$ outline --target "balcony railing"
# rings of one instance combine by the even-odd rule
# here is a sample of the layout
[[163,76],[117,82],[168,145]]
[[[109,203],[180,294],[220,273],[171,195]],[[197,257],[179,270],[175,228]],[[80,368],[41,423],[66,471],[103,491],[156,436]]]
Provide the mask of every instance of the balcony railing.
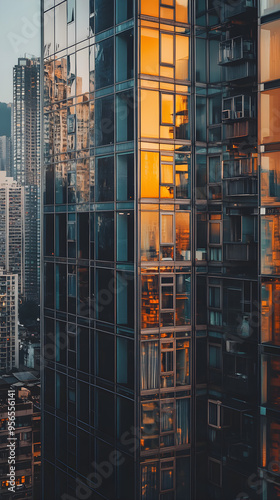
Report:
[[226,1],[224,4],[224,18],[227,19],[237,16],[253,9],[256,9],[257,5],[257,0],[240,0],[237,2],[232,2]]
[[223,65],[235,63],[244,60],[250,60],[254,59],[255,55],[254,50],[254,44],[252,40],[248,40],[242,39],[244,38],[240,36],[227,40],[221,42],[219,48],[219,64]]
[[[247,141],[248,148],[249,146],[256,143],[252,142],[251,137],[253,137],[253,141],[256,136],[256,122],[250,119],[245,120],[247,121],[240,121],[233,123],[231,123],[227,124],[225,134],[225,138],[228,139],[233,139],[235,140],[244,138],[250,136],[250,141]],[[257,140],[256,138],[255,141]]]
[[225,256],[227,261],[231,261],[248,262],[256,261],[257,255],[257,247],[256,243],[250,243],[235,242],[231,243],[225,243]]
[[223,160],[223,179],[229,179],[239,177],[246,177],[257,176],[257,157],[251,157],[247,158],[238,158],[230,160]]
[[225,77],[226,81],[232,81],[249,79],[257,77],[256,76],[256,65],[255,61],[249,60],[250,61],[243,60],[238,63],[238,64],[226,66],[225,70]]
[[234,121],[244,119],[255,118],[255,109],[253,100],[251,95],[245,95],[244,94],[225,98],[223,99],[222,118],[224,122],[230,121]]
[[232,196],[253,196],[257,194],[257,178],[250,178],[246,177],[248,178],[243,178],[231,179],[226,181],[226,195],[231,197]]

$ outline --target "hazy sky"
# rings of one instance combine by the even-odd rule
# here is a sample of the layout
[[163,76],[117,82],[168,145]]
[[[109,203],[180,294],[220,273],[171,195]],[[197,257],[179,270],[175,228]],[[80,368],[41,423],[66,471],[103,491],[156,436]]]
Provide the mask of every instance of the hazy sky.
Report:
[[40,0],[0,0],[0,102],[12,102],[13,89],[12,88],[12,81],[13,67],[17,62],[18,57],[24,56],[26,52],[29,57],[32,55],[39,57],[40,53]]

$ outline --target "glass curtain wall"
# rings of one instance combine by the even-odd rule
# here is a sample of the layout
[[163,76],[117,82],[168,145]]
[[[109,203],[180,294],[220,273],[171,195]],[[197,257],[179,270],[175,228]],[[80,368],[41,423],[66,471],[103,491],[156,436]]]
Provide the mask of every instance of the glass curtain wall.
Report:
[[[44,338],[45,352],[43,428],[45,438],[43,499],[77,498],[86,494],[88,498],[116,498],[130,500],[137,497],[135,488],[137,444],[138,436],[135,430],[135,338],[135,293],[136,285],[134,269],[135,213],[134,199],[135,185],[134,97],[135,93],[135,22],[136,2],[121,0],[53,0],[41,2],[44,13],[44,93],[43,209],[44,225]],[[108,464],[110,473],[105,480],[95,464]],[[186,246],[184,242],[177,251],[184,252]]]
[[[278,132],[280,123],[278,110],[279,84],[279,67],[277,63],[280,46],[280,5],[278,1],[268,2],[261,0],[260,5],[260,15],[259,38],[260,42],[259,63],[259,81],[260,85],[259,100],[259,142],[260,164],[260,195],[261,275],[260,279],[261,299],[261,318],[260,337],[261,353],[259,362],[260,366],[261,385],[260,390],[260,411],[261,417],[260,440],[260,465],[264,477],[262,498],[280,498],[279,482],[280,472],[278,459],[279,455],[279,422],[280,418],[278,396],[278,389],[279,383],[278,372],[280,359],[277,347],[278,343],[278,301],[279,278],[278,255],[280,246],[278,228],[280,205],[278,195],[278,161],[280,150]],[[273,14],[273,20],[263,17],[267,14]],[[269,482],[266,477],[267,472],[270,477]]]

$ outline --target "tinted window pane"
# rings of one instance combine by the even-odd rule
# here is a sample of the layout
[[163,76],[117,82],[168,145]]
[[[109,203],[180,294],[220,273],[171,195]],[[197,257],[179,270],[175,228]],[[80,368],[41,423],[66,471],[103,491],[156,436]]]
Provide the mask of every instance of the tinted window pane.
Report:
[[109,201],[114,201],[114,157],[112,156],[110,157],[98,158],[96,162],[96,201],[102,201],[100,202]]
[[97,260],[114,261],[114,215],[110,212],[104,212],[97,215]]
[[111,144],[114,142],[114,96],[109,96],[102,99],[96,100],[95,119],[95,134],[96,146]]
[[97,33],[106,29],[110,28],[114,23],[114,0],[96,0],[95,3],[95,14],[96,18],[95,23],[95,27],[96,33]]
[[108,322],[113,323],[114,319],[114,290],[115,284],[114,279],[114,275],[112,271],[107,269],[97,269],[97,289],[96,310],[96,314],[98,319]]
[[97,376],[103,378],[112,382],[114,381],[114,335],[105,334],[104,332],[97,332]]
[[100,42],[95,45],[95,81],[96,91],[100,88],[108,86],[114,84],[114,66],[113,62],[114,46],[114,39],[113,37]]

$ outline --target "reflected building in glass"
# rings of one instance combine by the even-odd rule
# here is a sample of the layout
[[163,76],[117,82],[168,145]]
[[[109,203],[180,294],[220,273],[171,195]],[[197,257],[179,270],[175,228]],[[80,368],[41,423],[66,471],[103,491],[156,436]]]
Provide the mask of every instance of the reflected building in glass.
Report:
[[[44,313],[44,354],[43,393],[44,463],[43,498],[79,498],[82,494],[92,499],[196,500],[258,499],[258,490],[252,478],[260,466],[259,387],[259,257],[257,97],[258,92],[257,59],[258,10],[253,0],[215,5],[211,1],[159,0],[135,2],[127,0],[42,1],[44,21],[43,52],[44,100],[43,157],[43,240],[42,293]],[[268,212],[267,243],[261,259],[264,274],[277,274],[278,216]],[[261,189],[269,205],[277,201],[277,154],[271,150],[262,159]],[[264,275],[262,303],[268,308],[278,282]],[[270,344],[275,335],[270,314],[263,319]],[[262,369],[272,374],[272,349],[270,345]],[[278,106],[275,94],[264,106],[265,112]],[[274,363],[273,385],[277,387],[277,371]],[[265,420],[265,401],[260,412]]]

